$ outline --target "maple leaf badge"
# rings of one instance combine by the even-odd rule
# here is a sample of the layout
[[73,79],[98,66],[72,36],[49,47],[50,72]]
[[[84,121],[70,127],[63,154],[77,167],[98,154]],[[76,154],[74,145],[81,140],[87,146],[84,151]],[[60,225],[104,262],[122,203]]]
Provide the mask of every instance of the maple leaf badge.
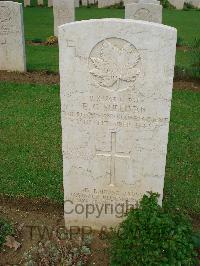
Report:
[[144,8],[140,8],[142,9],[138,9],[135,14],[134,17],[134,19],[140,20],[151,21],[152,19],[152,15],[151,17],[150,11]]
[[[110,38],[99,43],[95,53],[91,52],[90,59],[90,74],[95,78],[97,83],[102,87],[106,88],[112,91],[119,91],[124,89],[120,86],[124,83],[133,83],[136,79],[140,72],[139,63],[141,60],[140,56],[137,50],[133,45],[126,41],[121,39]],[[119,41],[119,46],[117,42],[117,41]]]

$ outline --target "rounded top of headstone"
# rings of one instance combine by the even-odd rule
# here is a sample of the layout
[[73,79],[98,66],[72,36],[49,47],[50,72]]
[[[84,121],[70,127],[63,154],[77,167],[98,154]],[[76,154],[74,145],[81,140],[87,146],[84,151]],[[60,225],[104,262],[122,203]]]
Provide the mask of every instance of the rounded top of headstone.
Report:
[[68,28],[77,27],[87,25],[87,27],[89,27],[95,25],[99,25],[99,24],[103,26],[107,25],[108,27],[111,25],[119,26],[128,25],[130,24],[136,27],[137,27],[140,25],[147,28],[159,29],[165,32],[169,31],[170,32],[174,32],[175,35],[177,33],[177,29],[173,27],[165,25],[152,22],[145,21],[141,20],[125,19],[115,18],[105,18],[103,19],[95,19],[85,20],[67,23],[62,25],[58,27],[59,31],[60,32]]

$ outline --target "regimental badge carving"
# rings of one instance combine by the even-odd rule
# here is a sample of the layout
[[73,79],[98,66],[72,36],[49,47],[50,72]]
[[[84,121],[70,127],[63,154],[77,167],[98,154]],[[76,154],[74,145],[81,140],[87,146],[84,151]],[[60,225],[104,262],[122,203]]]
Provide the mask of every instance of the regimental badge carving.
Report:
[[141,65],[141,59],[140,55],[138,51],[134,46],[134,45],[125,40],[117,38],[108,38],[98,43],[92,50],[89,57],[89,71],[98,86],[107,90],[114,91],[121,91],[125,90],[129,88],[133,85],[137,78],[140,73]]
[[152,21],[152,17],[150,11],[144,8],[140,8],[142,9],[138,9],[134,15],[134,18],[138,20],[151,21]]

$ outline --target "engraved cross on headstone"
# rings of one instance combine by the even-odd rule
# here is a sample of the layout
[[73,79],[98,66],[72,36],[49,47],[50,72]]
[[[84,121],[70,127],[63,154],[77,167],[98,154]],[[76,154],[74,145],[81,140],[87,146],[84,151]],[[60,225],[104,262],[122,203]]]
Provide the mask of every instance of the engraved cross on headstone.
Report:
[[111,147],[110,151],[105,152],[103,151],[97,150],[96,153],[97,156],[101,156],[110,157],[110,181],[109,185],[111,186],[115,186],[114,181],[115,183],[115,158],[126,158],[130,159],[130,154],[128,155],[124,153],[120,152],[116,152],[116,132],[111,132]]

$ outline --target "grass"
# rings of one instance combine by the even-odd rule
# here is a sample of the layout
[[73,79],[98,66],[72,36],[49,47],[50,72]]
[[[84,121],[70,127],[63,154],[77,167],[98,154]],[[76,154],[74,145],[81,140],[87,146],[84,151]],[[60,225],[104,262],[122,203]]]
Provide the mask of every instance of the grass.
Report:
[[196,37],[200,37],[200,33],[198,28],[200,27],[200,12],[196,10],[182,11],[184,10],[174,10],[164,9],[163,18],[163,24],[171,26],[177,28],[178,36],[180,36],[184,40],[186,44],[190,44],[193,43],[193,42]]
[[27,66],[28,69],[32,71],[35,70],[35,71],[40,70],[47,70],[53,72],[58,72],[58,47],[53,46],[51,47],[41,46],[37,46],[27,45],[26,48],[26,55],[28,59]]
[[199,103],[200,99],[200,93],[188,91],[174,91],[173,96],[170,127],[166,172],[165,193],[165,203],[171,206],[175,205],[177,207],[187,209],[188,211],[200,214],[200,167],[199,169],[200,161],[200,115],[199,117],[200,107]]
[[[44,41],[50,36],[53,35],[53,12],[52,8],[42,7],[28,7],[24,9],[25,38],[28,41],[38,38]],[[200,12],[195,10],[185,11],[163,9],[163,24],[171,26],[176,27],[178,31],[178,35],[183,39],[185,44],[192,44],[195,38],[200,38],[200,34],[199,30],[200,26]],[[33,47],[30,45],[26,45],[27,55],[27,64],[29,70],[47,70],[51,71],[58,72],[58,49],[50,47],[45,46]],[[82,20],[96,18],[124,18],[124,9],[103,9],[82,7],[76,9],[76,20]],[[191,63],[191,57],[189,53],[190,52],[178,51],[176,58],[176,65],[181,66],[189,66]]]
[[5,154],[1,163],[1,184],[0,191],[13,196],[18,195],[33,197],[46,197],[60,201],[62,198],[62,171],[61,148],[61,139],[59,95],[58,86],[32,85],[21,85],[1,83],[0,85],[2,122],[1,129],[1,154]]
[[[0,193],[2,193],[14,196],[18,195],[30,197],[45,197],[63,203],[62,178],[61,134],[60,121],[60,109],[59,90],[58,86],[39,85],[7,83],[0,83],[2,124],[1,129],[1,152],[4,156],[1,163],[1,180]],[[165,197],[164,204],[178,207],[192,213],[200,214],[200,181],[199,162],[200,154],[199,150],[200,132],[199,102],[200,98],[200,94],[189,91],[174,91],[173,95],[171,119],[165,183]]]

